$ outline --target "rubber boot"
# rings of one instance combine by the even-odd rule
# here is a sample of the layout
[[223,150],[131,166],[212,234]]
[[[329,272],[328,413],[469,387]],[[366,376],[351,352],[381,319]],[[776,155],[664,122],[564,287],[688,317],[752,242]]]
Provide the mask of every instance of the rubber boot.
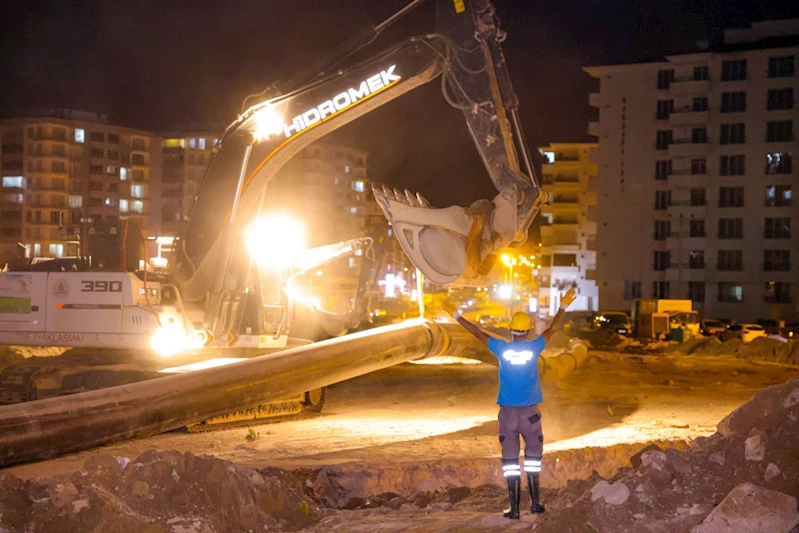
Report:
[[539,473],[531,473],[527,472],[528,485],[532,502],[531,509],[531,513],[535,514],[544,513],[546,508],[540,504],[540,496]]
[[510,509],[505,511],[503,515],[506,518],[514,520],[520,520],[520,514],[519,509],[520,505],[521,483],[521,476],[512,476],[507,478],[508,489],[510,505]]

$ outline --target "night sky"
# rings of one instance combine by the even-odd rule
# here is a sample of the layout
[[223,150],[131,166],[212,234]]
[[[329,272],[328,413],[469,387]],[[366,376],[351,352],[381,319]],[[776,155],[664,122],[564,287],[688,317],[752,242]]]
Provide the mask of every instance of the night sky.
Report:
[[[276,81],[287,80],[364,27],[382,21],[410,0],[93,0],[3,0],[0,21],[0,116],[6,117],[38,107],[66,107],[104,112],[113,123],[159,131],[190,122],[231,122],[239,111],[243,97]],[[597,112],[587,105],[588,93],[596,89],[595,82],[580,70],[581,66],[661,59],[662,54],[691,51],[697,39],[718,38],[722,27],[742,26],[754,20],[799,16],[795,0],[561,0],[553,3],[534,0],[494,0],[508,38],[503,48],[521,105],[521,114],[531,148],[553,141],[587,141],[586,128]],[[370,178],[423,192],[436,205],[464,204],[494,194],[459,112],[447,106],[435,82],[391,103],[335,133],[331,140],[371,151]],[[434,2],[430,1],[386,32],[368,49],[374,53],[412,35],[434,30]]]

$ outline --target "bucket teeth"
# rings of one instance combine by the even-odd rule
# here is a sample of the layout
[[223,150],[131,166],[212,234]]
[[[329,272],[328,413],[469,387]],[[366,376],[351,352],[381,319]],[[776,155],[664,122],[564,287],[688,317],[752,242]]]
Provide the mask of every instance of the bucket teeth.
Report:
[[383,195],[388,199],[394,199],[395,197],[394,193],[387,186],[383,185],[382,190]]
[[395,199],[400,202],[405,203],[406,201],[404,194],[398,189],[396,188],[393,190]]
[[405,196],[406,199],[409,205],[414,206],[418,206],[418,204],[417,199],[413,193],[406,189],[404,192]]
[[420,193],[417,193],[416,196],[418,203],[421,207],[430,207],[430,204],[431,205],[427,199],[423,197]]

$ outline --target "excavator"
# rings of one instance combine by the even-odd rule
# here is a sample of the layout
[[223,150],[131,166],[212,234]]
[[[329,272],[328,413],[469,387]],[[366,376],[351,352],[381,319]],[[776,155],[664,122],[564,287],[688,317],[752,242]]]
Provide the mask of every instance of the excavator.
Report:
[[[143,338],[159,353],[171,353],[152,364],[158,370],[185,371],[207,367],[250,349],[261,353],[290,346],[292,304],[289,297],[290,273],[302,258],[285,258],[286,249],[259,248],[258,237],[281,229],[263,226],[268,185],[287,161],[313,142],[410,91],[439,78],[444,98],[464,116],[470,135],[498,192],[492,200],[481,200],[468,207],[434,208],[421,194],[384,187],[372,191],[405,253],[427,280],[444,285],[485,286],[498,276],[497,251],[524,243],[529,226],[546,199],[535,178],[501,44],[505,38],[493,5],[487,0],[436,0],[437,32],[405,40],[363,61],[342,67],[341,63],[425,0],[414,0],[387,20],[356,37],[288,90],[249,107],[226,129],[217,145],[184,230],[177,240],[174,261],[165,279],[148,279],[146,270],[136,268],[131,245],[123,238],[119,248],[123,257],[111,271],[89,267],[75,271],[3,273],[0,280],[0,342],[7,344],[93,349],[94,361],[121,356],[117,375],[124,375],[131,362],[119,354],[143,350]],[[54,386],[46,364],[8,366],[0,376],[0,402],[11,403],[64,393],[63,379]],[[238,420],[320,408],[325,391],[310,391],[289,405],[263,406],[232,418]],[[305,254],[313,265],[364,246],[364,242],[343,243],[325,252]],[[92,388],[90,371],[83,368],[78,389]],[[196,365],[174,366],[183,356],[192,358]],[[339,318],[339,333],[348,331]]]

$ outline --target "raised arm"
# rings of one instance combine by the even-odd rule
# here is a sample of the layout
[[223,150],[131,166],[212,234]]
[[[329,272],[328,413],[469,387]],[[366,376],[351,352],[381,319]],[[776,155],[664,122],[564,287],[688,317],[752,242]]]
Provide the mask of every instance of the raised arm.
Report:
[[549,328],[542,333],[542,335],[545,339],[548,342],[553,334],[560,329],[566,310],[576,297],[576,294],[573,288],[561,296],[561,301],[559,309],[552,321]]
[[449,314],[462,326],[471,334],[485,345],[488,345],[490,337],[478,327],[461,316],[459,312],[451,302],[447,301],[442,304],[442,308]]

